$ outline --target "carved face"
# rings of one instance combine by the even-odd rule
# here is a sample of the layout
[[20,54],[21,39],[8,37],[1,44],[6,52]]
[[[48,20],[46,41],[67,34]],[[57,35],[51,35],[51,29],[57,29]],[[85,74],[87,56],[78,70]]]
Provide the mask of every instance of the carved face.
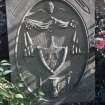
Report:
[[[23,19],[22,23],[19,28],[17,38],[16,49],[15,49],[18,66],[20,67],[19,69],[22,74],[22,77],[31,90],[34,90],[37,86],[41,87],[47,98],[57,97],[57,98],[63,95],[64,97],[66,94],[65,89],[69,87],[70,90],[79,80],[86,66],[88,49],[87,38],[85,27],[82,20],[77,12],[68,4],[64,2],[54,1],[53,2],[49,1],[42,1],[37,4],[31,8],[31,10],[27,12]],[[33,81],[34,82],[28,83],[31,79],[29,81],[25,81],[27,77],[29,74],[28,78],[31,77]]]

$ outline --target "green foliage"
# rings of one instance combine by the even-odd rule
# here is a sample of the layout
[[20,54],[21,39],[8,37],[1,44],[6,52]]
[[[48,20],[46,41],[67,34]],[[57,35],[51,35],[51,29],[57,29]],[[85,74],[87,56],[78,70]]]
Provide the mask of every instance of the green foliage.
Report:
[[39,89],[37,89],[33,92],[35,93],[27,96],[27,93],[26,95],[24,91],[25,89],[24,84],[23,82],[13,83],[7,80],[5,77],[12,72],[9,68],[10,68],[10,64],[5,60],[4,60],[0,62],[0,104],[3,103],[4,100],[9,102],[10,105],[32,105],[33,99],[37,105],[38,101],[39,103],[40,97],[41,99],[44,95],[44,93]]

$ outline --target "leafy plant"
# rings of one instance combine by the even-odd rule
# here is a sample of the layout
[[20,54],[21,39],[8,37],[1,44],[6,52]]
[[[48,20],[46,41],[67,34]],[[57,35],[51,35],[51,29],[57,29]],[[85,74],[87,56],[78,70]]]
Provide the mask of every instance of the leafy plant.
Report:
[[35,101],[36,105],[37,105],[37,104],[44,95],[44,94],[40,89],[36,89],[34,93],[27,96],[27,94],[25,94],[24,89],[25,91],[24,83],[20,81],[21,82],[15,83],[13,83],[7,80],[6,77],[6,76],[12,72],[10,69],[10,64],[5,60],[4,60],[0,62],[0,103],[3,103],[4,100],[9,102],[10,105],[32,105],[32,102]]

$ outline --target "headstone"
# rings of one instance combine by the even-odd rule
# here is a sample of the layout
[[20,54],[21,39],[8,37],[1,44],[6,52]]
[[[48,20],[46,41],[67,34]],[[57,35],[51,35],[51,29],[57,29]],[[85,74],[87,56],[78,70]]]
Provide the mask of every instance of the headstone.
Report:
[[60,105],[61,103],[82,102],[89,101],[93,99],[95,94],[94,81],[95,64],[94,59],[94,52],[90,52],[91,44],[89,43],[93,40],[94,34],[94,25],[95,23],[94,18],[95,0],[67,0],[69,1],[63,0],[58,1],[52,0],[41,1],[39,0],[7,0],[6,3],[7,11],[8,33],[9,44],[10,58],[12,65],[13,72],[12,76],[12,80],[16,80],[18,78],[17,74],[23,80],[26,86],[28,91],[32,93],[35,89],[40,88],[45,94],[42,105],[53,105]]

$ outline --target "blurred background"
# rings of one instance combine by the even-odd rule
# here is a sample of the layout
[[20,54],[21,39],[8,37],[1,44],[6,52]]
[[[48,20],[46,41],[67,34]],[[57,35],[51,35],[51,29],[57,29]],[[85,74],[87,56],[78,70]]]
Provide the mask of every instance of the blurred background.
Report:
[[96,53],[95,51],[96,55],[96,100],[99,102],[105,102],[105,0],[96,0],[96,10],[95,8],[96,13],[95,17],[96,21],[95,36],[95,45]]
[[6,17],[6,11],[5,4],[5,0],[0,0],[0,60],[3,59],[7,59],[7,61],[9,57],[8,50],[8,43],[7,30]]

